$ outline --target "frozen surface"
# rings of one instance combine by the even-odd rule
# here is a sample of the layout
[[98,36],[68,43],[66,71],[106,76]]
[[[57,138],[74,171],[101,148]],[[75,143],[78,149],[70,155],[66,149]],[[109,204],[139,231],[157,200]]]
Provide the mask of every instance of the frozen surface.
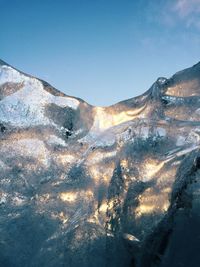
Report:
[[40,81],[35,78],[25,76],[21,74],[17,71],[11,68],[6,66],[7,67],[2,67],[1,74],[0,78],[1,84],[8,82],[23,83],[23,87],[13,94],[5,97],[0,103],[0,121],[9,123],[13,125],[26,127],[36,125],[45,125],[52,124],[49,119],[45,116],[45,108],[47,105],[54,104],[61,107],[69,107],[75,109],[77,109],[79,105],[79,101],[73,98],[69,97],[65,97],[55,96],[44,90],[43,85]]
[[200,98],[200,64],[176,74],[171,79],[159,78],[144,95],[124,101],[109,107],[94,107],[81,100],[60,93],[36,78],[26,75],[6,65],[0,67],[0,157],[0,266],[7,267],[35,266],[53,267],[58,266],[79,267],[98,267],[102,266],[119,267],[175,267],[179,266],[200,267],[199,246],[200,248],[199,233],[200,190],[199,177],[200,121],[198,117]]

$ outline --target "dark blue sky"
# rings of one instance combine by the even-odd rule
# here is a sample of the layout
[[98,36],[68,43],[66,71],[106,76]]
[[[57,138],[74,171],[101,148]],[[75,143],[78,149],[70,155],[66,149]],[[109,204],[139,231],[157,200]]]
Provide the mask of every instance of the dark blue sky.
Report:
[[158,76],[164,76],[169,77],[177,71],[190,66],[200,61],[200,0],[96,0],[0,0],[0,32],[0,58],[19,69],[48,81],[55,87],[69,95],[77,96],[95,105],[108,105],[140,94],[147,90]]

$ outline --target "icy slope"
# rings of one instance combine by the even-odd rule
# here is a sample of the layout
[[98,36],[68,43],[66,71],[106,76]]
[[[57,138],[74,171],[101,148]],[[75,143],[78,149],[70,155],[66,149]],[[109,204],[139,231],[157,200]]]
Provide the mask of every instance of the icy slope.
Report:
[[[65,266],[70,267],[85,266],[137,267],[156,266],[200,266],[200,259],[198,251],[200,246],[198,225],[199,219],[199,184],[200,106],[200,64],[179,72],[169,79],[159,78],[146,93],[141,96],[124,101],[109,107],[94,107],[80,99],[63,94],[44,81],[20,72],[4,62],[0,61],[0,234],[0,266],[8,267]],[[184,242],[185,232],[192,248],[188,249]]]

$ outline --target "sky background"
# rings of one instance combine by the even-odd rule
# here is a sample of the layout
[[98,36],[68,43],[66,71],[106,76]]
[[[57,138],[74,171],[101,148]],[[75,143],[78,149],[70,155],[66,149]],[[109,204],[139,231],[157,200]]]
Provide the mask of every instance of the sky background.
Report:
[[91,104],[101,106],[111,105],[119,101],[139,95],[146,91],[159,76],[169,77],[178,71],[191,66],[200,61],[200,0],[31,0],[0,0],[0,58],[8,63],[25,72],[46,80],[55,87],[69,95],[80,97]]

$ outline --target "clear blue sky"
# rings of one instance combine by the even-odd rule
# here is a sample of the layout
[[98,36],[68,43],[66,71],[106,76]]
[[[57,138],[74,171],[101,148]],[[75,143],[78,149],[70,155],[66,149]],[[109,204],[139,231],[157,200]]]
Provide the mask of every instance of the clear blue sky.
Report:
[[64,0],[0,0],[0,58],[19,69],[25,72],[44,79],[60,90],[67,94],[82,98],[91,104],[105,106],[140,94],[147,90],[158,76],[169,77],[177,71],[190,66],[200,61],[200,0]]

